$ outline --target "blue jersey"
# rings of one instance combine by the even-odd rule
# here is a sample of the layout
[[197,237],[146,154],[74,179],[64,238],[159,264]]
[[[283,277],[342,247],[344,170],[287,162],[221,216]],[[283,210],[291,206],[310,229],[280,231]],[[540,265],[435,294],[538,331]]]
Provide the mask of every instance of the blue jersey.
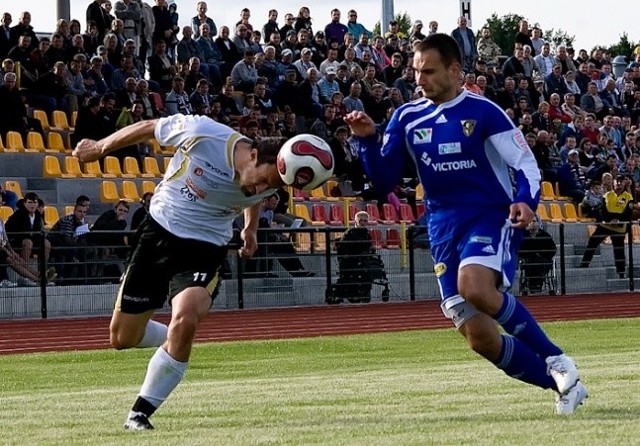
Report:
[[383,136],[378,135],[359,139],[361,157],[366,171],[376,188],[382,192],[390,191],[397,183],[402,175],[407,152],[414,161],[423,187],[431,222],[438,220],[474,218],[489,210],[508,213],[509,205],[515,202],[525,202],[535,211],[538,203],[540,190],[540,174],[534,157],[521,131],[514,126],[511,120],[497,105],[483,97],[464,90],[456,98],[449,102],[437,105],[427,99],[418,100],[404,105],[394,112]]

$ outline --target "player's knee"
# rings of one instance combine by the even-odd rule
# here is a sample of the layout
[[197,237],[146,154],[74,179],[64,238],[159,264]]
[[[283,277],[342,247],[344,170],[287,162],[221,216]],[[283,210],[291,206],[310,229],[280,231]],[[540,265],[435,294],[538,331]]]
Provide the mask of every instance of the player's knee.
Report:
[[199,319],[197,314],[184,312],[172,316],[172,320],[169,329],[170,333],[169,338],[171,342],[184,342],[186,343],[191,341],[195,335]]

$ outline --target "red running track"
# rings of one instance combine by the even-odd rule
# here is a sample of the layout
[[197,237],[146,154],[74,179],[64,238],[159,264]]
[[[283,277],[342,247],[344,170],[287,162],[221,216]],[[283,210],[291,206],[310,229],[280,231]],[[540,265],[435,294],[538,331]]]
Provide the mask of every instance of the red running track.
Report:
[[[280,309],[240,310],[214,312],[204,320],[196,337],[199,342],[272,339],[383,332],[453,327],[441,313],[438,300],[427,301],[396,303],[374,303],[358,305],[303,307]],[[109,317],[93,317],[43,320],[24,320],[0,322],[0,354],[99,349],[109,348]],[[540,322],[550,321],[640,317],[640,295],[636,293],[618,293],[620,294],[541,297],[522,297],[523,302]],[[168,315],[159,315],[158,320],[168,321]]]

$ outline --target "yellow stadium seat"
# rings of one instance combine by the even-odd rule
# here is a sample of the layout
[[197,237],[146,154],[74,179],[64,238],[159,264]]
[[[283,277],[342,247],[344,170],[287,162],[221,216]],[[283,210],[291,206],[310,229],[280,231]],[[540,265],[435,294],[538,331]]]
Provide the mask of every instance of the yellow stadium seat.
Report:
[[49,131],[50,127],[49,121],[46,112],[42,110],[34,110],[33,113],[33,118],[39,120],[44,131]]
[[297,252],[309,252],[311,249],[311,238],[310,233],[306,232],[303,232],[295,234],[294,241],[295,248]]
[[573,203],[569,202],[570,203],[564,203],[564,210],[565,222],[570,223],[578,222],[579,220],[576,209],[575,205]]
[[561,201],[570,201],[571,199],[570,197],[562,196],[559,191],[559,183],[555,181],[554,188],[555,199]]
[[78,112],[77,110],[72,112],[71,121],[71,127],[75,128],[77,120]]
[[319,226],[323,226],[326,224],[321,221],[313,221],[309,213],[307,206],[303,204],[294,204],[294,214],[298,217],[302,218],[312,225]]
[[[328,180],[324,185],[325,192],[328,201],[340,201],[340,195],[341,195],[339,186],[337,181],[333,180]],[[337,194],[338,195],[333,197],[332,192]]]
[[548,214],[547,209],[544,203],[539,203],[537,210],[537,213],[542,221],[549,221],[551,220]]
[[137,186],[135,182],[129,180],[125,180],[122,184],[122,199],[133,202],[139,202],[141,199],[140,195],[138,192]]
[[106,156],[104,159],[104,163],[103,167],[104,171],[104,178],[119,178],[123,177],[123,173],[122,173],[120,165],[120,161],[116,157],[112,156]]
[[421,201],[425,200],[424,199],[424,189],[421,183],[420,183],[416,186],[415,190],[416,200]]
[[4,152],[5,151],[5,147],[3,143],[1,136],[0,139],[0,153]]
[[162,154],[162,150],[158,141],[154,138],[153,138],[148,141],[148,142],[151,152],[152,155],[155,154],[159,155]]
[[164,173],[165,172],[166,172],[170,162],[172,158],[173,157],[164,157],[163,162]]
[[142,183],[142,187],[141,188],[143,196],[146,193],[151,192],[149,193],[154,193],[156,185],[153,181],[148,180],[144,180]]
[[544,180],[541,184],[541,194],[540,199],[543,200],[547,201],[551,201],[555,199],[555,195],[553,185],[549,182]]
[[556,223],[560,223],[564,221],[564,217],[560,205],[557,203],[550,203],[549,205],[549,209],[551,220],[552,222]]
[[100,201],[103,203],[117,203],[120,199],[115,182],[106,180],[101,182],[100,189]]
[[0,218],[5,224],[8,219],[13,213],[14,212],[12,208],[8,206],[0,206]]
[[22,140],[22,136],[19,132],[9,131],[6,135],[6,150],[9,151],[20,152],[24,152],[26,149]]
[[84,163],[84,173],[87,174],[92,174],[99,178],[104,176],[103,175],[100,165],[98,161],[91,161],[93,162],[88,162]]
[[44,220],[46,229],[50,229],[60,218],[57,208],[54,206],[45,205],[44,210]]
[[163,146],[165,147],[161,147],[161,153],[166,156],[172,156],[175,154],[176,150],[177,149],[173,146]]
[[64,214],[65,216],[73,213],[75,209],[75,206],[73,205],[66,205],[64,208]]
[[29,132],[27,136],[27,146],[25,151],[34,153],[41,152],[45,152],[46,148],[41,134],[37,132]]
[[64,162],[65,160],[65,173],[72,175],[76,177],[85,178],[97,178],[97,175],[92,173],[86,173],[82,172],[78,158],[71,156],[66,156]]
[[46,155],[43,160],[43,177],[48,178],[73,178],[76,176],[67,174],[62,172],[58,158],[55,156],[50,155]]
[[154,177],[161,177],[164,175],[160,171],[158,163],[156,157],[145,157],[144,160],[144,166],[143,166],[145,174],[150,174]]
[[137,159],[132,157],[125,157],[124,164],[124,174],[130,174],[137,178],[154,178],[155,176],[154,174],[142,173],[140,170]]
[[52,153],[66,153],[66,148],[61,134],[56,132],[49,132],[47,136],[47,152]]
[[69,125],[66,113],[63,111],[58,110],[54,110],[52,116],[53,123],[52,130],[73,131],[73,129]]
[[328,197],[325,194],[324,190],[322,186],[312,189],[310,197],[312,201],[326,201]]
[[587,217],[584,216],[583,212],[583,208],[582,204],[579,204],[577,208],[578,218],[580,222],[595,222],[596,220],[595,218]]
[[18,181],[8,180],[5,183],[4,188],[7,190],[13,191],[17,195],[19,199],[23,199],[23,195],[20,183]]

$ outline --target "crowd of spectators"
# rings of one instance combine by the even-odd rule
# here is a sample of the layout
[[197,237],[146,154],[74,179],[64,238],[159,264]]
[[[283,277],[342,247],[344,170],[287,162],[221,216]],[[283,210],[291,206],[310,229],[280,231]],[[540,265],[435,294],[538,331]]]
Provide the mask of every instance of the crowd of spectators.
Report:
[[[328,141],[336,157],[336,175],[353,193],[365,195],[370,188],[342,117],[354,110],[364,111],[383,127],[398,106],[421,97],[421,89],[414,84],[412,44],[438,31],[439,24],[432,20],[424,30],[422,20],[416,20],[406,34],[395,20],[387,24],[381,35],[375,35],[358,21],[357,10],[348,10],[346,22],[339,9],[330,10],[325,24],[305,6],[296,13],[285,13],[281,24],[278,10],[271,9],[262,26],[252,23],[251,10],[243,7],[236,23],[219,25],[209,13],[206,1],[198,2],[189,25],[179,29],[177,5],[155,0],[155,4],[140,0],[94,0],[87,6],[85,22],[57,20],[54,34],[39,39],[31,26],[31,13],[23,12],[14,26],[10,13],[3,13],[0,29],[0,103],[0,132],[40,130],[38,121],[30,118],[26,107],[78,113],[72,143],[82,138],[98,139],[138,120],[180,113],[206,115],[253,138],[313,133]],[[545,180],[559,183],[560,192],[581,204],[593,181],[603,182],[605,175],[627,177],[627,191],[635,197],[640,178],[640,48],[635,49],[633,57],[617,76],[611,52],[595,48],[591,53],[543,41],[541,30],[522,20],[514,31],[513,47],[501,48],[492,40],[490,28],[472,31],[463,16],[449,31],[459,44],[465,71],[461,87],[498,103],[525,135]],[[118,155],[142,157],[149,153],[145,145],[124,150]]]

